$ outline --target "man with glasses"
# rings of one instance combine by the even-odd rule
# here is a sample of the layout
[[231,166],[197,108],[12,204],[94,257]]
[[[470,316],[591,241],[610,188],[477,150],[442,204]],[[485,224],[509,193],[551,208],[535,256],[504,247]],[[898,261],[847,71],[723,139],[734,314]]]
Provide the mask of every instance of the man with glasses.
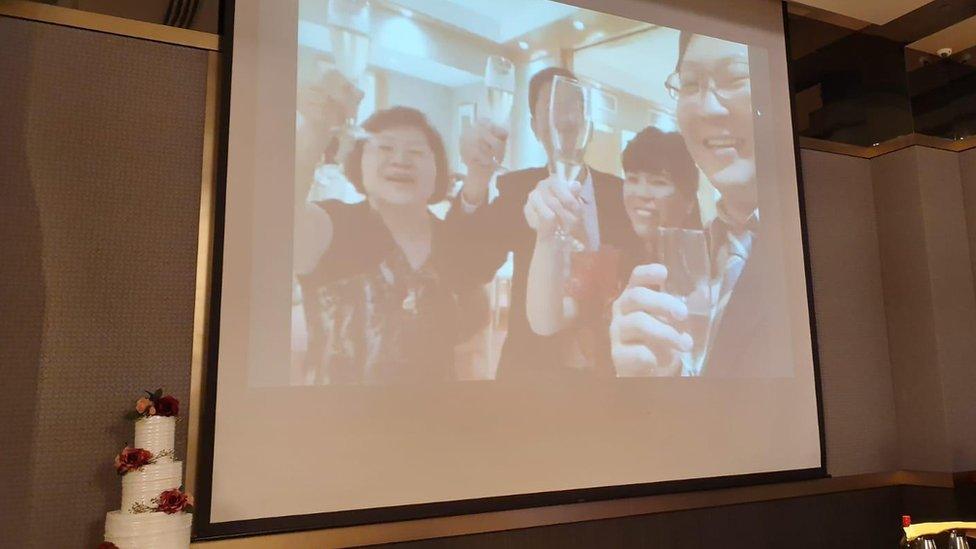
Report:
[[[712,261],[713,308],[706,362],[700,373],[711,376],[769,375],[777,365],[767,355],[769,348],[758,336],[764,317],[758,303],[762,296],[763,272],[756,256],[760,255],[758,192],[756,176],[754,127],[748,46],[706,36],[681,32],[676,70],[667,80],[666,86],[677,102],[677,119],[683,138],[695,162],[721,195],[717,205],[717,217],[708,228]],[[659,290],[668,275],[662,265],[652,264],[636,267],[628,287],[614,305],[614,318],[611,328],[612,349],[616,370],[634,375],[680,375],[681,369],[675,367],[683,350],[673,335],[689,312],[681,301]]]

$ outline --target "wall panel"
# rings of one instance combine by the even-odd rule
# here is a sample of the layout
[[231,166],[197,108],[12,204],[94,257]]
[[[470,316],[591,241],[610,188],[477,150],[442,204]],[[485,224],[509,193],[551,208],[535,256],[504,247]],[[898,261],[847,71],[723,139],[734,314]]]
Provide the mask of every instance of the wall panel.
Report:
[[[39,23],[0,17],[0,149],[0,203],[5,257],[16,258],[3,278],[4,328],[0,335],[3,351],[4,421],[0,426],[0,440],[15,439],[14,452],[3,459],[3,477],[15,479],[13,508],[0,513],[5,546],[70,547],[91,546],[100,540],[105,511],[119,506],[120,483],[111,466],[113,454],[132,438],[132,425],[121,417],[142,389],[164,388],[188,403],[207,57],[204,51]],[[178,453],[185,453],[185,422],[178,433]]]
[[883,295],[870,160],[821,152],[804,150],[801,156],[814,293],[827,444],[827,469],[834,476],[899,469],[898,444]]

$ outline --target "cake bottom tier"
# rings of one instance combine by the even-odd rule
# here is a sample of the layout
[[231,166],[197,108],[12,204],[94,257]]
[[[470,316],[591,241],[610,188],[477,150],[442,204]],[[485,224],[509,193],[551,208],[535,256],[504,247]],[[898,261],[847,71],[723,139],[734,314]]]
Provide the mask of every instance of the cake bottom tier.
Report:
[[117,511],[110,511],[106,516],[104,540],[114,543],[120,549],[187,549],[190,543],[192,515],[187,513],[168,514],[155,512],[136,514],[128,514]]

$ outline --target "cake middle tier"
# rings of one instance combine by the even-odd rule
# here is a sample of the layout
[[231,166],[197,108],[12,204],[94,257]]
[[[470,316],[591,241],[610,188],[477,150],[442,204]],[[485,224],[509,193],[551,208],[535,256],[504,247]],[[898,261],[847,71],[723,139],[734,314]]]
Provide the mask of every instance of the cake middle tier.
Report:
[[121,512],[126,513],[133,513],[133,506],[137,503],[147,507],[155,507],[154,498],[158,498],[161,493],[167,490],[178,488],[182,485],[182,461],[164,461],[159,463],[147,465],[137,470],[130,471],[122,477],[122,495]]

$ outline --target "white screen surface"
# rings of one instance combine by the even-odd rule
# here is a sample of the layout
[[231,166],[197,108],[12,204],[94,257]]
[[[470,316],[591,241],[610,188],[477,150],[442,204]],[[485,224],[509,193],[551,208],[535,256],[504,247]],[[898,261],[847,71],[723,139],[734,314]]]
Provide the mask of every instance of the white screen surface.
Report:
[[[589,87],[591,128],[583,162],[604,194],[595,195],[598,237],[584,231],[588,253],[591,241],[621,245],[612,268],[621,285],[608,285],[583,345],[567,321],[559,342],[505,351],[516,331],[537,330],[527,318],[527,290],[519,297],[519,271],[524,278],[534,250],[523,245],[528,226],[518,193],[507,221],[523,230],[511,237],[508,223],[480,228],[470,242],[508,245],[515,263],[494,264],[483,285],[454,302],[460,310],[474,299],[482,321],[449,338],[429,337],[463,322],[434,316],[430,329],[369,339],[384,326],[404,326],[418,306],[396,293],[397,315],[370,324],[369,300],[342,300],[376,288],[342,270],[375,251],[372,246],[395,221],[367,224],[362,217],[390,209],[362,197],[341,169],[321,161],[313,174],[301,160],[314,84],[337,65],[325,2],[240,1],[236,3],[211,521],[221,522],[543,492],[813,468],[820,466],[819,432],[780,3],[759,0],[730,8],[719,2],[463,1],[372,2],[369,63],[355,84],[362,94],[355,123],[365,125],[376,112],[403,105],[420,111],[442,140],[449,171],[470,172],[462,159],[464,129],[489,111],[483,73],[488,55],[504,55],[515,63],[514,101],[504,156],[487,208],[505,201],[519,171],[547,165],[547,152],[533,126],[527,88],[532,75],[553,64],[569,68]],[[655,368],[634,367],[619,350],[647,339],[612,334],[613,308],[634,266],[666,262],[662,246],[633,252],[613,239],[618,226],[649,234],[636,207],[621,197],[626,189],[653,193],[649,178],[628,177],[624,149],[650,125],[679,140],[694,166],[694,206],[709,259],[710,346],[696,368],[677,352]],[[724,209],[722,188],[734,195],[736,161],[753,170],[755,211],[742,225],[748,232],[746,266],[730,291],[722,292],[728,252],[711,228]],[[330,272],[313,286],[299,283],[308,269],[298,263],[301,207],[329,200],[331,242],[312,265]],[[406,164],[404,189],[418,188],[411,136],[392,134],[364,145]],[[685,71],[684,102],[663,85],[678,64],[680,30],[705,35],[691,40],[685,55],[701,67]],[[423,360],[404,361],[405,376],[380,355],[414,355],[420,350],[451,348],[451,360],[432,376]],[[667,169],[643,162],[664,145],[638,151],[637,171],[679,178],[674,154],[662,156]],[[743,76],[728,67],[746,65],[748,115],[735,122],[734,98],[743,98]],[[456,196],[425,206],[435,224],[460,202]],[[377,270],[382,280],[398,279],[397,263],[383,256]],[[470,249],[451,248],[444,256],[467,268]],[[614,197],[622,203],[618,211],[600,210]],[[327,311],[334,326],[314,325]],[[693,335],[692,326],[671,322],[679,331]],[[319,300],[315,316],[305,309],[311,300]],[[658,285],[654,291],[688,294]],[[358,332],[347,327],[365,317]]]

